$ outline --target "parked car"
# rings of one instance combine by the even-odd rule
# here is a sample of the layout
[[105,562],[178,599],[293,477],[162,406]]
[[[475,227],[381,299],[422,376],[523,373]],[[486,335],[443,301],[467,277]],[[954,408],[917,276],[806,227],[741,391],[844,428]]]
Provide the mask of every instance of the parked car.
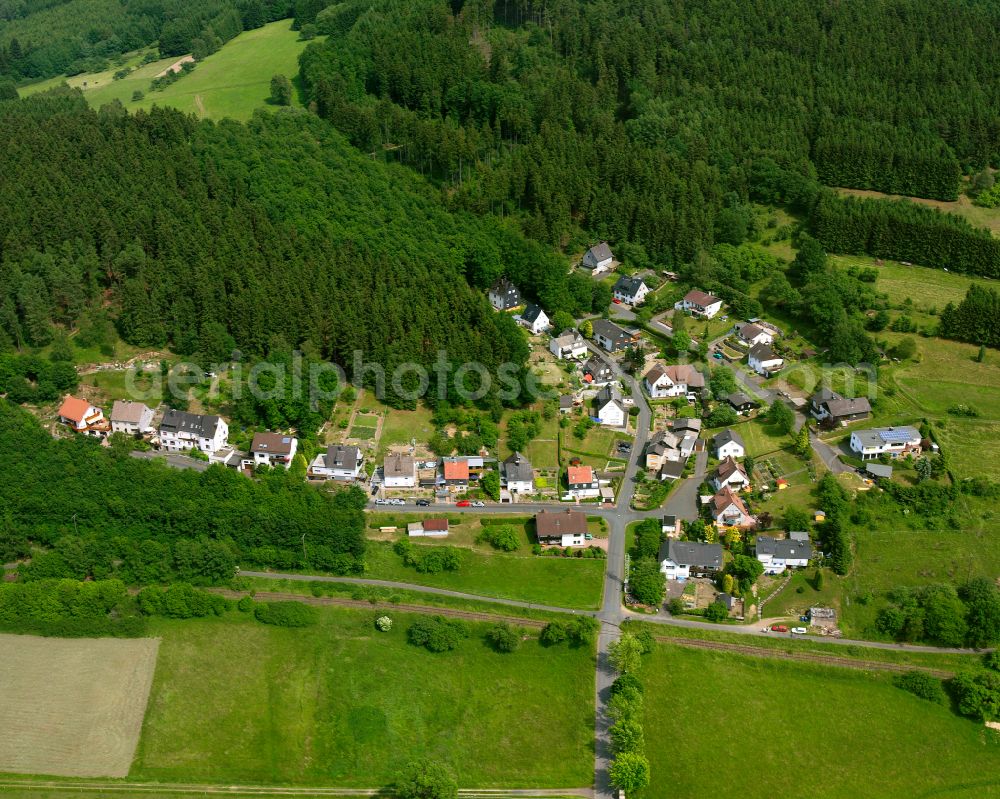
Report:
[[789,631],[789,629],[786,625],[776,624],[771,626],[771,631],[776,632],[784,633]]
[[386,504],[386,500],[379,498],[375,500],[375,504],[378,505],[382,505]]
[[809,617],[807,616],[803,615],[801,616],[800,617],[800,621],[803,622],[809,622]]
[[472,507],[485,507],[485,502],[481,501],[476,501],[471,503]]
[[371,491],[371,495],[373,496],[377,494],[379,490],[379,486],[377,485],[373,485]]
[[468,500],[461,500],[456,503],[456,507],[469,507],[472,503]]
[[621,300],[617,298],[613,298],[612,301],[613,303],[618,305],[622,304],[622,301]]
[[713,358],[718,359],[722,359],[723,357],[722,353],[718,352],[714,352],[716,353],[713,353]]
[[415,504],[420,507],[430,507],[430,501],[425,499],[418,499]]
[[803,627],[794,627],[791,631],[792,634],[797,635],[804,635],[808,632],[807,628]]

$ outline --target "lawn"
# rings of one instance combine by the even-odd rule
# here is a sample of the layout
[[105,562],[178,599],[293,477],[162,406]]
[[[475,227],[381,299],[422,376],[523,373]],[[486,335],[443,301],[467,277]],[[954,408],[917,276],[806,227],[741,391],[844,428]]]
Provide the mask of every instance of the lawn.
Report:
[[390,446],[408,444],[414,439],[418,442],[427,442],[435,432],[435,428],[431,420],[433,411],[420,404],[415,410],[399,410],[383,405],[366,393],[363,400],[368,406],[385,410],[380,446],[383,452]]
[[[162,402],[165,379],[158,373],[127,371],[122,371],[102,371],[81,377],[80,383],[82,387],[93,386],[100,390],[110,402],[116,399],[130,399],[143,402],[153,408]],[[105,412],[110,415],[110,407]]]
[[[368,567],[365,576],[371,578],[431,586],[483,596],[489,596],[569,608],[596,609],[601,603],[605,560],[531,555],[527,550],[511,554],[462,549],[460,569],[433,574],[422,573],[403,565],[401,557],[395,553],[389,542],[369,542],[366,558]],[[449,543],[445,539],[425,546],[440,546]]]
[[789,435],[780,433],[774,425],[767,424],[763,418],[759,417],[734,426],[733,429],[743,437],[746,448],[746,454],[756,458],[769,453],[773,453],[791,447],[792,441]]
[[[644,664],[646,751],[652,765],[652,785],[640,796],[700,799],[717,794],[719,785],[739,785],[739,795],[748,799],[794,796],[827,799],[855,796],[877,799],[907,796],[1000,797],[1000,737],[978,724],[955,716],[947,707],[921,700],[892,686],[888,677],[843,669],[660,645]],[[748,750],[745,737],[734,733],[734,727],[751,733],[752,748]]]
[[355,425],[351,427],[350,434],[351,438],[367,440],[374,439],[376,434],[376,427],[364,427]]
[[[450,763],[464,786],[516,786],[561,787],[589,785],[593,774],[593,657],[589,649],[543,648],[532,637],[514,654],[500,656],[484,645],[482,624],[471,625],[471,635],[453,653],[433,654],[406,643],[406,629],[418,616],[394,612],[391,632],[381,633],[373,628],[375,612],[323,608],[318,626],[304,629],[272,628],[232,614],[220,620],[156,621],[153,632],[162,638],[159,660],[137,757],[129,777],[138,780],[263,784],[318,784],[370,787],[386,785],[408,760],[425,757]],[[538,738],[559,741],[559,757],[539,757]]]
[[[286,19],[241,34],[199,63],[191,73],[182,77],[161,91],[150,91],[150,83],[157,74],[179,59],[169,58],[139,67],[125,78],[115,81],[111,79],[119,67],[100,73],[78,75],[66,80],[70,85],[81,88],[94,108],[117,99],[129,110],[147,109],[155,105],[172,107],[205,118],[219,119],[227,117],[243,121],[249,119],[255,110],[267,106],[272,75],[283,74],[291,79],[298,74],[298,56],[306,45],[291,28],[291,21]],[[33,93],[59,84],[64,79],[54,79],[23,88],[23,93]],[[145,92],[145,98],[135,103],[132,99],[135,90]],[[131,66],[138,65],[140,54],[134,54],[127,63]],[[293,91],[293,103],[298,105],[298,99]]]

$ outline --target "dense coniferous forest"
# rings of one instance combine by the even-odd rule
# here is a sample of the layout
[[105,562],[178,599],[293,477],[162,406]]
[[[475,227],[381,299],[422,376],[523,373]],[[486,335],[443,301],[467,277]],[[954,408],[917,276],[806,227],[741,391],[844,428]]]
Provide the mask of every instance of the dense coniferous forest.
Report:
[[480,212],[523,214],[527,233],[540,240],[563,245],[582,228],[593,236],[642,244],[652,257],[671,263],[688,262],[699,248],[717,242],[729,192],[746,195],[754,162],[766,158],[803,176],[835,184],[944,199],[957,197],[959,171],[996,163],[1000,152],[1000,78],[994,64],[1000,36],[1000,8],[986,2],[927,0],[878,0],[865,4],[718,0],[551,2],[417,0],[405,3],[359,1],[334,4],[315,15],[316,27],[330,38],[310,46],[302,56],[303,76],[318,110],[364,151],[381,151],[455,187],[454,201]]
[[200,122],[168,109],[130,115],[114,105],[92,112],[78,92],[66,91],[0,105],[0,143],[6,167],[0,174],[0,320],[0,348],[48,345],[55,328],[90,327],[108,302],[123,339],[139,346],[170,346],[177,354],[227,360],[235,347],[251,359],[300,347],[310,355],[352,367],[356,350],[390,371],[403,362],[431,364],[442,349],[454,363],[475,359],[492,369],[503,363],[523,364],[528,353],[523,337],[509,316],[493,314],[481,290],[503,272],[519,280],[529,297],[541,298],[550,312],[590,310],[596,294],[591,280],[569,277],[561,258],[498,221],[443,211],[435,192],[405,169],[375,163],[356,152],[326,123],[304,112],[262,114],[249,124]]
[[241,32],[290,15],[295,7],[290,0],[102,0],[0,0],[0,74],[19,80],[103,70],[115,56],[158,42],[161,55],[170,56],[194,52],[200,55],[211,53]]
[[121,577],[128,584],[154,584],[176,579],[205,583],[229,581],[237,564],[307,566],[344,573],[360,568],[364,553],[363,495],[346,492],[332,496],[308,485],[282,468],[254,482],[223,466],[214,466],[204,473],[173,470],[160,463],[135,460],[126,450],[108,452],[93,439],[54,440],[30,414],[0,399],[0,438],[3,442],[3,478],[0,485],[0,556],[6,562],[28,555],[36,544],[47,548],[21,570],[25,579]]

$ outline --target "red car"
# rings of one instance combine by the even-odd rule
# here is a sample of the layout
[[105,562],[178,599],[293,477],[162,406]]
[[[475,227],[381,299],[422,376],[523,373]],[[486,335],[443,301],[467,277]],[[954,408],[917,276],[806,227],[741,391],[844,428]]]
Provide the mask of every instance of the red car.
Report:
[[470,502],[469,500],[461,500],[456,503],[456,507],[469,507],[471,503]]
[[777,632],[784,633],[788,632],[788,628],[786,625],[776,624],[771,626],[771,631]]
[[622,301],[621,300],[617,298],[613,298],[612,302],[615,304],[621,304]]

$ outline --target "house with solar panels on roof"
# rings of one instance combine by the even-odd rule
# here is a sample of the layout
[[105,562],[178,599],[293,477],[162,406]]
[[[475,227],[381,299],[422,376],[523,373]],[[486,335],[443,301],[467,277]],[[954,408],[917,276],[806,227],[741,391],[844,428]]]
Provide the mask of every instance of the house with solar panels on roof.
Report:
[[851,433],[850,444],[851,450],[861,456],[862,460],[874,459],[882,455],[886,455],[893,458],[909,455],[919,456],[922,451],[921,436],[918,430],[911,426],[876,428],[856,430]]

